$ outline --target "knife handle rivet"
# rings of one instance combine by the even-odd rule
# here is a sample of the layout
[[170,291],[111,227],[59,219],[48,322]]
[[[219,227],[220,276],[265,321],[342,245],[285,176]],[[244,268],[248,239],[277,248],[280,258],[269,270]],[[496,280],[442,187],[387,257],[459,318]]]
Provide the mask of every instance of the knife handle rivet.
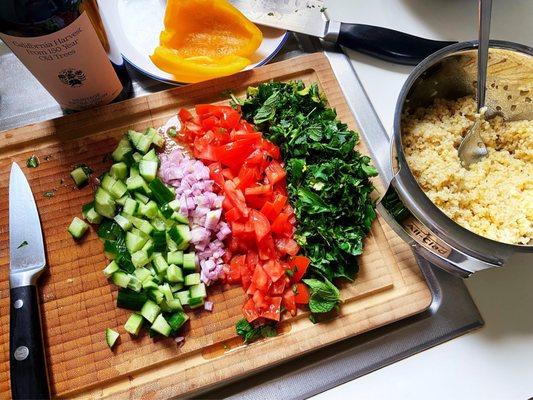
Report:
[[16,309],[20,309],[23,305],[23,300],[19,299],[14,302],[14,308]]
[[26,359],[28,357],[29,353],[29,349],[25,346],[18,346],[14,353],[14,358],[18,361],[22,361]]

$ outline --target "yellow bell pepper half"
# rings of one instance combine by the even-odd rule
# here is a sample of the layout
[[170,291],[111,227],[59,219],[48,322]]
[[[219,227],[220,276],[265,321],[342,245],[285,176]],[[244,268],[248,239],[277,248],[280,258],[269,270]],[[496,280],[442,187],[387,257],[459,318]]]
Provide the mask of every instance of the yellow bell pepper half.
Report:
[[151,58],[155,65],[161,69],[174,75],[176,79],[182,82],[190,83],[232,74],[241,70],[251,63],[249,57],[255,52],[262,42],[262,32],[240,12],[226,0],[168,0],[164,20],[164,29],[160,35],[160,44],[155,50]]

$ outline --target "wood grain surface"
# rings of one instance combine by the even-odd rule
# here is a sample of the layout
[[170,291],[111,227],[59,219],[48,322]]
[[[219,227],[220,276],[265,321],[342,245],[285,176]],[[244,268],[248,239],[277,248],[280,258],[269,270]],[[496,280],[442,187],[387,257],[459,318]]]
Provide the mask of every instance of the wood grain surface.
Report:
[[[307,83],[317,81],[341,119],[356,129],[355,123],[326,58],[317,53],[266,66],[229,77],[173,89],[0,133],[0,371],[0,398],[8,397],[10,392],[8,345],[9,340],[8,227],[8,176],[11,163],[15,160],[22,167],[31,185],[41,217],[49,269],[39,281],[44,338],[52,390],[55,397],[155,399],[190,395],[243,376],[320,347],[401,319],[426,309],[431,301],[431,295],[410,250],[379,217],[366,241],[357,281],[342,288],[343,305],[339,317],[328,322],[313,325],[304,312],[282,321],[279,336],[244,346],[234,331],[234,323],[240,318],[244,294],[239,287],[212,286],[208,295],[215,304],[213,312],[201,310],[192,313],[184,347],[178,348],[172,339],[131,338],[122,327],[130,313],[115,306],[117,289],[107,282],[101,271],[106,264],[102,244],[92,229],[80,244],[74,243],[66,229],[72,218],[80,215],[80,206],[92,200],[93,188],[89,186],[80,190],[75,188],[69,174],[74,164],[85,163],[95,170],[96,177],[112,164],[105,155],[112,150],[123,133],[130,128],[143,130],[150,126],[160,126],[181,107],[190,107],[199,102],[226,102],[225,89],[241,96],[247,86],[270,80],[302,79]],[[108,350],[103,332],[108,326],[122,334],[115,351]],[[37,155],[42,163],[35,169],[27,168],[25,162],[32,154]],[[54,197],[45,197],[44,192],[54,190]]]

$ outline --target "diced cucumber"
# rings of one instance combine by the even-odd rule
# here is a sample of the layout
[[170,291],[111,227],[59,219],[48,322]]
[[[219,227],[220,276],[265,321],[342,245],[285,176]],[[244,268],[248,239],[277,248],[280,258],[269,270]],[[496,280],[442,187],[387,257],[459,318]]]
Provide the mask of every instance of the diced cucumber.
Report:
[[88,230],[89,226],[86,222],[77,217],[74,217],[68,228],[68,231],[74,239],[81,239],[86,232]]
[[203,306],[205,302],[204,298],[201,297],[197,298],[192,298],[192,296],[189,300],[189,304],[188,304],[191,309],[194,309]]
[[136,147],[137,144],[143,135],[141,132],[139,132],[132,130],[128,130],[127,134],[130,142],[131,142],[132,145]]
[[[140,175],[138,167],[138,161],[133,165],[131,166],[130,171],[130,177],[135,177],[140,176]],[[136,154],[139,156],[141,155],[138,153],[134,153]],[[133,159],[133,154],[132,157]],[[142,160],[142,157],[141,158]]]
[[135,252],[131,255],[132,262],[136,269],[144,266],[149,263],[150,260],[148,255],[146,251],[140,250]]
[[173,200],[175,196],[174,192],[167,187],[159,178],[155,178],[148,185],[152,192],[154,200],[161,206]]
[[147,269],[143,267],[140,267],[136,269],[134,273],[137,278],[142,282],[146,281],[146,280],[151,278],[151,272]]
[[165,298],[164,293],[162,292],[158,289],[151,289],[148,294],[149,297],[158,304],[160,304]]
[[144,153],[148,152],[149,149],[152,143],[151,138],[145,135],[142,135],[138,142],[135,146],[140,152],[144,154]]
[[96,212],[105,217],[112,219],[116,213],[116,203],[111,195],[103,188],[99,187],[95,194],[95,208]]
[[154,251],[154,242],[152,239],[148,239],[144,246],[143,245],[142,251],[145,251],[147,254],[150,258]]
[[89,175],[87,169],[82,166],[78,166],[78,167],[71,171],[70,174],[73,180],[78,188],[83,186],[87,184],[89,180]]
[[151,323],[153,323],[158,315],[159,315],[161,310],[159,306],[151,300],[147,300],[143,306],[141,310],[141,315],[147,320]]
[[142,248],[147,241],[148,239],[144,237],[135,234],[130,231],[126,233],[126,247],[127,249],[131,254],[142,249]]
[[149,202],[145,204],[141,204],[140,208],[139,209],[139,214],[149,219],[151,219],[155,218],[158,214],[158,207],[156,202],[154,201],[149,201]]
[[92,224],[100,224],[102,220],[102,216],[96,212],[97,211],[93,208],[91,208],[91,209],[87,211],[85,217],[88,222]]
[[113,186],[117,181],[113,178],[107,173],[105,173],[101,181],[100,186],[108,192],[110,192]]
[[105,241],[104,242],[104,253],[107,259],[114,260],[118,257],[118,252],[117,248],[116,243],[115,241],[111,241],[107,240]]
[[153,247],[153,251],[156,252],[162,252],[167,251],[166,233],[155,230],[152,233]]
[[130,289],[136,292],[140,292],[142,288],[142,284],[140,280],[136,277],[132,275],[130,275],[130,280],[128,284],[128,289]]
[[120,271],[116,271],[111,277],[111,281],[116,285],[123,288],[127,288],[130,280],[131,279],[131,275],[125,273]]
[[196,259],[195,254],[194,252],[190,252],[188,253],[184,253],[183,256],[183,268],[186,272],[187,273],[196,271]]
[[177,292],[183,289],[184,285],[181,281],[180,283],[176,283],[172,285],[171,284],[171,289],[173,293]]
[[114,178],[116,180],[124,180],[127,178],[128,174],[128,168],[125,162],[120,162],[112,165],[109,172],[110,176]]
[[179,300],[180,299],[173,299],[169,300],[166,300],[165,302],[168,307],[170,311],[182,311],[183,309],[183,308]]
[[174,297],[169,284],[167,283],[163,283],[165,284],[159,285],[159,291],[161,291],[165,297],[165,300],[169,301],[170,300],[174,299]]
[[127,199],[130,198],[129,195],[130,194],[126,194],[120,198],[115,200],[115,202],[119,205],[123,207],[124,206]]
[[118,199],[124,196],[127,192],[127,187],[125,183],[121,181],[115,181],[115,182],[109,191],[109,192],[113,197],[114,199]]
[[204,283],[200,283],[195,285],[194,285],[189,288],[190,296],[192,298],[206,298],[207,296],[206,288]]
[[150,199],[145,195],[141,193],[137,192],[135,192],[134,195],[135,198],[139,201],[144,204],[148,203]]
[[103,272],[106,278],[108,278],[112,276],[113,274],[119,270],[119,267],[117,263],[113,260],[103,269]]
[[123,232],[119,225],[115,221],[111,219],[104,219],[97,229],[97,234],[101,239],[108,240],[115,240],[123,234]]
[[141,231],[147,235],[150,235],[154,228],[153,227],[148,221],[136,217],[132,217],[131,220],[134,226]]
[[182,311],[179,311],[175,313],[168,317],[167,321],[170,326],[171,326],[171,333],[174,333],[184,325],[189,319],[188,315],[186,314]]
[[169,325],[165,319],[162,314],[159,314],[153,323],[151,327],[151,329],[165,336],[169,336],[172,330],[171,326]]
[[194,273],[192,274],[186,275],[184,279],[184,284],[187,286],[191,286],[200,284],[201,281],[199,273]]
[[152,289],[157,289],[159,285],[150,278],[149,278],[142,282],[143,289],[147,290]]
[[146,187],[146,183],[142,176],[130,176],[126,181],[127,190],[131,192],[141,191],[143,194],[147,194],[147,192],[145,188]]
[[174,252],[168,252],[167,255],[167,263],[169,264],[182,265],[183,263],[183,252],[181,251],[176,251]]
[[154,148],[153,150],[153,148],[145,154],[142,158],[144,160],[155,161],[159,163],[159,159]]
[[158,274],[162,274],[166,272],[168,265],[165,259],[161,253],[153,253],[152,257],[154,266]]
[[145,293],[141,292],[137,292],[127,289],[120,289],[117,296],[117,307],[122,308],[138,311],[142,309],[143,305],[145,304],[148,299]]
[[186,291],[180,291],[174,294],[174,297],[180,300],[180,303],[183,305],[187,305],[189,304],[190,294],[188,290],[184,290]]
[[189,223],[189,222],[188,218],[175,211],[175,212],[172,213],[171,218],[172,219],[182,224],[188,225]]
[[162,205],[160,209],[160,213],[161,213],[163,217],[167,219],[171,217],[174,212],[174,211],[169,205],[169,203]]
[[119,337],[119,333],[109,328],[106,328],[105,332],[105,336],[106,342],[109,348],[112,349],[116,342]]
[[175,199],[166,204],[169,206],[173,211],[178,211],[180,208],[180,201],[177,199]]
[[184,243],[188,244],[190,242],[191,236],[189,226],[185,225],[175,225],[167,231],[170,237],[176,244],[177,245]]
[[132,225],[131,221],[126,217],[120,214],[117,214],[114,218],[115,222],[125,231],[128,231],[130,228],[131,230]]
[[83,205],[82,208],[82,214],[84,218],[86,218],[87,212],[92,208],[94,208],[94,201]]
[[152,127],[151,127],[146,130],[145,134],[149,139],[150,137],[151,142],[158,147],[162,147],[164,145],[165,141],[163,137],[158,134],[156,130]]
[[127,198],[124,205],[123,209],[123,213],[134,216],[137,211],[139,207],[139,203],[135,200],[131,198]]
[[141,161],[143,156],[138,152],[134,152],[132,156],[134,160],[137,164]]
[[135,271],[135,267],[132,262],[129,254],[125,254],[123,255],[119,255],[115,260],[122,270],[132,273]]
[[139,170],[141,175],[147,182],[151,182],[156,176],[157,175],[158,163],[157,161],[145,160],[144,159],[140,161],[139,166]]
[[128,153],[131,153],[132,148],[129,141],[126,137],[123,137],[119,142],[116,148],[111,155],[113,160],[116,162],[120,162],[124,160],[124,156]]
[[166,274],[166,278],[168,282],[174,283],[183,282],[184,278],[183,279],[183,274],[181,268],[173,264],[170,264],[167,269]]
[[136,336],[137,335],[138,335],[143,324],[143,319],[142,315],[136,313],[132,313],[126,322],[124,326],[125,330],[131,334]]

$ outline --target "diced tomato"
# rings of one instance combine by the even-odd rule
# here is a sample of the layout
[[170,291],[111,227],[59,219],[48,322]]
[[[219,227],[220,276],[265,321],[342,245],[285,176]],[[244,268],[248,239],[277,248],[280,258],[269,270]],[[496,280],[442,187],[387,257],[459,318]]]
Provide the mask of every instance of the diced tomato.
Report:
[[220,163],[216,162],[217,163],[212,163],[208,165],[210,172],[210,177],[221,189],[225,186],[224,185],[225,180],[223,175],[222,174],[222,167]]
[[283,268],[282,263],[277,260],[268,260],[263,266],[263,268],[267,274],[268,274],[272,281],[273,282],[274,282],[278,281],[281,277],[285,276],[285,271]]
[[261,133],[259,132],[251,131],[251,132],[244,129],[233,130],[231,136],[231,140],[251,139],[255,139],[257,140],[261,139]]
[[293,292],[291,287],[289,287],[285,292],[283,295],[283,306],[289,311],[292,316],[295,316],[297,311],[296,307],[295,296]]
[[257,181],[257,169],[253,167],[249,167],[245,165],[240,169],[238,177],[239,181],[237,188],[242,189],[246,189]]
[[272,224],[271,226],[272,232],[274,232],[280,235],[284,234],[290,237],[293,233],[292,231],[293,227],[293,225],[288,222],[289,216],[289,215],[284,213],[280,213],[276,218]]
[[268,297],[266,297],[264,293],[259,290],[255,290],[255,291],[252,296],[252,298],[256,307],[256,309],[263,309],[268,307],[269,305]]
[[289,266],[293,274],[291,281],[294,282],[298,282],[302,279],[306,272],[311,260],[304,256],[293,256],[289,261]]
[[261,143],[261,148],[265,150],[273,159],[278,160],[281,158],[279,148],[274,144],[268,140],[263,139]]
[[282,300],[281,296],[274,296],[270,298],[270,303],[267,309],[259,313],[261,317],[277,321],[279,321],[281,313],[281,304]]
[[246,255],[246,264],[248,267],[250,271],[254,270],[257,265],[258,265],[259,261],[258,253],[254,251],[248,251]]
[[269,199],[271,197],[268,195],[248,195],[245,197],[246,201],[247,205],[248,205],[252,208],[258,209],[260,210]]
[[271,193],[272,191],[272,186],[270,185],[255,185],[257,186],[247,187],[245,190],[245,194],[246,196],[255,195],[267,195]]
[[[247,217],[249,213],[248,208],[243,200],[239,196],[235,187],[234,183],[230,181],[226,181],[224,187],[224,192],[226,196],[233,205],[233,206],[237,207],[239,211],[243,216]],[[241,195],[242,197],[242,192]]]
[[259,318],[259,315],[256,310],[255,304],[252,298],[250,298],[245,304],[243,307],[243,313],[248,322],[252,322],[258,318]]
[[242,268],[245,264],[245,256],[243,255],[234,256],[229,265],[230,271],[227,277],[229,282],[231,283],[235,283],[240,281]]
[[270,231],[270,224],[267,218],[263,214],[253,209],[250,212],[250,219],[252,223],[255,233],[257,242],[260,242]]
[[273,295],[282,295],[285,289],[288,280],[285,278],[281,278],[274,282],[273,283],[270,288],[270,293]]
[[272,161],[268,166],[265,171],[267,177],[270,184],[273,185],[285,178],[286,174],[285,170],[283,168],[279,162],[275,160],[272,160]]
[[287,202],[287,196],[280,194],[276,194],[276,195],[273,202],[274,214],[275,214],[274,218],[282,211],[284,207]]
[[235,207],[234,207],[227,211],[226,210],[225,217],[226,221],[229,223],[237,221],[241,216],[238,209]]
[[310,295],[308,286],[302,283],[297,283],[292,285],[292,290],[295,294],[295,300],[296,304],[308,304]]
[[266,235],[258,244],[259,254],[259,258],[262,260],[266,260],[274,258],[277,256],[274,241],[271,235]]
[[271,283],[271,281],[268,275],[264,270],[262,266],[258,264],[255,268],[252,278],[252,282],[258,290],[260,290],[266,293],[268,290]]
[[178,113],[178,118],[179,116],[180,121],[184,122],[192,120],[192,114],[187,109],[183,108],[181,108]]
[[299,247],[297,243],[293,239],[287,238],[279,238],[281,239],[276,239],[275,244],[276,247],[281,253],[291,255],[296,255],[299,251]]
[[240,167],[246,158],[255,150],[258,140],[254,138],[250,138],[248,139],[243,139],[232,142],[226,144],[221,146],[215,147],[214,152],[216,159],[224,165],[231,166]]

